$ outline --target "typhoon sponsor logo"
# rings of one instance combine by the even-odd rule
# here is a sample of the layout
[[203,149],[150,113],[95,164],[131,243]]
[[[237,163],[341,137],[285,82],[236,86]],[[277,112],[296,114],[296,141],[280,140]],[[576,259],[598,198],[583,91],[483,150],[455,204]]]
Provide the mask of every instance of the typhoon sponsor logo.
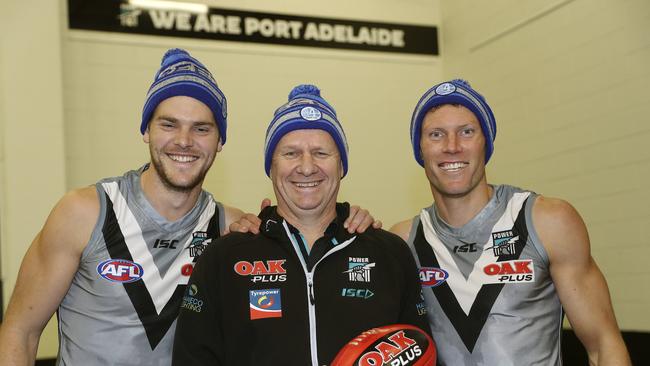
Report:
[[440,285],[445,282],[449,275],[445,270],[439,268],[431,267],[423,267],[419,269],[419,274],[422,287],[435,287]]
[[247,261],[240,261],[234,264],[234,270],[238,275],[250,277],[250,280],[255,283],[260,282],[284,282],[287,278],[286,271],[283,266],[286,261],[284,258],[280,260],[254,261],[252,263]]
[[534,267],[533,262],[530,258],[525,260],[516,260],[490,263],[483,268],[484,275],[487,275],[488,279],[487,283],[527,283],[534,282],[535,277],[534,274]]
[[143,277],[143,267],[139,264],[128,260],[120,259],[110,259],[100,263],[97,268],[98,274],[105,279],[113,282],[128,283],[136,281]]
[[365,353],[359,358],[358,366],[377,366],[381,365],[392,366],[403,366],[412,364],[412,361],[423,355],[423,351],[415,340],[405,335],[404,331],[400,331],[388,337],[387,341],[381,341],[369,351]]
[[249,296],[250,318],[251,320],[267,318],[278,318],[282,317],[281,294],[280,289],[266,289],[262,290],[249,290]]

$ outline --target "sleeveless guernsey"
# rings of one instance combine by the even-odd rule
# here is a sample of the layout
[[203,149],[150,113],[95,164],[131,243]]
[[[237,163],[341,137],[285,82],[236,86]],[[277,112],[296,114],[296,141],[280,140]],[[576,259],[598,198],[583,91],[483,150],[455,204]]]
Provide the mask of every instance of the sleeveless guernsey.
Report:
[[194,208],[183,217],[175,222],[169,222],[157,213],[146,199],[140,187],[140,175],[147,166],[137,171],[131,171],[120,177],[104,179],[96,184],[100,202],[100,215],[89,242],[82,254],[79,267],[58,310],[60,348],[57,364],[62,366],[95,365],[126,365],[149,366],[170,365],[175,325],[184,291],[195,262],[208,244],[218,236],[224,224],[223,208],[209,193],[202,191]]
[[550,276],[548,257],[532,225],[531,211],[536,194],[510,186],[496,186],[490,202],[469,222],[461,228],[453,228],[439,218],[434,205],[425,209],[414,220],[408,242],[418,262],[433,336],[438,349],[438,365],[561,365],[560,336],[563,314],[560,302]]

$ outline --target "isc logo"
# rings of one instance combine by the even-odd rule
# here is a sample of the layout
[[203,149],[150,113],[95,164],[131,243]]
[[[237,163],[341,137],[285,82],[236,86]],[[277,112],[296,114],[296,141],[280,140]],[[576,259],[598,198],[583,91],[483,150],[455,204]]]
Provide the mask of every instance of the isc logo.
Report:
[[347,297],[352,297],[356,298],[367,299],[373,296],[375,294],[369,289],[361,289],[347,288],[343,288],[342,291],[342,296]]
[[118,259],[109,259],[99,264],[96,271],[104,278],[110,281],[115,282],[127,283],[139,280],[143,274],[143,267],[139,264],[128,260]]
[[442,269],[431,267],[421,267],[419,273],[422,287],[434,287],[440,285],[445,282],[448,277],[448,273]]

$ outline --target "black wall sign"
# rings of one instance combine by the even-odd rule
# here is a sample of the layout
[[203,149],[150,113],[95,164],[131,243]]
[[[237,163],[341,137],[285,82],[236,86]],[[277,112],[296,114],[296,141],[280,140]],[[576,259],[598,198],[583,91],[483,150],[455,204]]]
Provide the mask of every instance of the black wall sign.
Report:
[[206,39],[326,48],[359,50],[428,55],[438,55],[437,27],[433,27],[312,17],[242,11],[216,8],[208,8],[206,13],[199,13],[182,10],[168,10],[143,7],[131,4],[126,0],[68,0],[69,28],[76,29]]

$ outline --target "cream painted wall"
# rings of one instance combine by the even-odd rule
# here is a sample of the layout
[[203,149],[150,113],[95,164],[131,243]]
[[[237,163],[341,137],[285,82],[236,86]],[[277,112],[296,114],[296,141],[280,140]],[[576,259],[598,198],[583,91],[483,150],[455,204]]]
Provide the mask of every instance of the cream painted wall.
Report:
[[[63,140],[63,103],[62,96],[60,17],[50,16],[59,12],[58,2],[26,1],[2,1],[0,8],[0,227],[0,240],[2,259],[2,276],[4,287],[5,306],[13,289],[22,258],[32,240],[45,220],[52,206],[65,191],[65,166]],[[45,331],[43,344],[39,353],[39,357],[49,357],[56,354],[56,322],[52,321]]]
[[619,325],[626,330],[650,330],[650,317],[646,314],[650,306],[650,273],[646,264],[650,254],[650,193],[646,185],[650,175],[650,151],[647,147],[649,136],[650,94],[647,87],[650,83],[650,2],[643,0],[614,1],[598,0],[541,1],[501,0],[487,2],[465,0],[441,2],[441,35],[444,73],[447,78],[464,77],[487,97],[495,112],[498,127],[495,154],[489,165],[488,177],[493,183],[506,182],[529,188],[546,195],[567,199],[580,211],[590,231],[593,254],[608,281]]

